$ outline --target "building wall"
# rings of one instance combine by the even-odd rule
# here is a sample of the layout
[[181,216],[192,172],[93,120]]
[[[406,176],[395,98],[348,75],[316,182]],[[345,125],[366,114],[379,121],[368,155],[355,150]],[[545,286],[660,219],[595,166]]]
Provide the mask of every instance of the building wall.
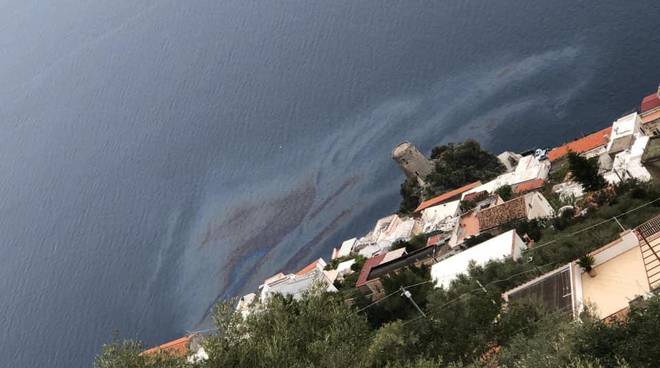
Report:
[[417,179],[423,186],[425,177],[433,172],[433,163],[422,154],[415,146],[408,142],[404,142],[395,147],[392,153],[392,157],[398,164],[407,177]]
[[522,253],[522,251],[526,249],[526,245],[525,243],[519,235],[515,232],[513,234],[512,254],[512,258],[513,260],[517,260],[521,257]]
[[533,192],[525,195],[525,204],[527,207],[527,219],[545,218],[550,217],[554,215],[554,211],[552,207],[546,199],[538,192]]
[[632,143],[633,139],[633,135],[631,133],[630,135],[622,136],[618,137],[614,139],[613,140],[610,147],[609,152],[611,154],[620,152],[628,148]]
[[629,301],[650,291],[641,253],[639,247],[634,247],[626,252],[595,267],[596,276],[592,277],[585,273],[581,274],[581,279],[583,302],[588,305],[593,304],[596,308],[596,313],[599,318],[604,318],[628,306]]

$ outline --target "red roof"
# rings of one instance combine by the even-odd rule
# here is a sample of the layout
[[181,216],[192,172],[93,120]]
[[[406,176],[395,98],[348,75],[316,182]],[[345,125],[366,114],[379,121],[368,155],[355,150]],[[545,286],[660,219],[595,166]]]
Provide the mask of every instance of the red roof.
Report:
[[295,275],[302,276],[303,276],[315,270],[319,265],[323,265],[324,264],[320,262],[325,262],[320,258],[315,261],[309,264],[299,271],[295,273],[297,274]]
[[445,234],[438,234],[428,238],[427,241],[426,245],[428,246],[432,246],[437,245],[444,241],[446,238],[447,240],[447,235]]
[[468,201],[471,202],[483,199],[487,197],[488,196],[488,192],[484,190],[484,191],[473,192],[465,195],[463,198],[464,201]]
[[588,135],[582,138],[578,139],[559,147],[553,148],[548,154],[549,161],[554,161],[564,156],[570,152],[581,153],[589,151],[596,148],[607,144],[608,142],[612,127],[609,127]]
[[184,358],[189,354],[189,345],[191,338],[190,336],[186,336],[166,343],[156,347],[144,351],[139,355],[147,355],[149,356],[159,354],[161,353],[175,357],[179,357]]
[[642,100],[640,109],[642,114],[643,113],[652,110],[658,107],[660,107],[660,98],[658,93],[657,92],[647,96]]
[[301,276],[302,276],[312,271],[317,268],[318,260],[316,260],[297,272],[296,271],[296,275]]
[[544,185],[544,180],[542,179],[533,179],[517,184],[515,187],[513,191],[516,193],[524,193],[538,189],[542,188]]
[[356,289],[366,284],[371,269],[375,267],[380,264],[385,257],[386,254],[382,254],[377,256],[376,256],[369,259],[365,262],[360,272],[358,279],[356,283]]
[[446,192],[438,196],[423,202],[416,208],[415,212],[419,212],[423,210],[443,203],[454,199],[459,196],[463,193],[482,184],[479,180],[459,188]]

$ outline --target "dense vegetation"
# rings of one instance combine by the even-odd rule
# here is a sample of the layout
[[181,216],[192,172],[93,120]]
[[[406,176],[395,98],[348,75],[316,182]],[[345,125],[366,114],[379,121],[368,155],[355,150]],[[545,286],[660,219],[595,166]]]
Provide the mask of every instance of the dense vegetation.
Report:
[[416,181],[408,179],[401,185],[402,200],[399,211],[404,214],[409,214],[418,206],[421,200],[430,198],[445,192],[479,180],[486,181],[490,180],[502,173],[505,169],[496,156],[482,149],[479,143],[473,140],[468,140],[460,144],[451,143],[433,148],[431,155],[435,170],[426,178],[427,186],[423,188],[419,187]]
[[[587,315],[582,316],[583,323],[572,323],[566,315],[549,312],[528,300],[502,308],[502,292],[565,263],[576,259],[616,238],[621,230],[614,217],[626,228],[633,228],[658,213],[660,206],[660,194],[656,186],[629,182],[616,187],[614,196],[605,196],[600,207],[578,217],[561,216],[561,232],[553,226],[555,222],[511,225],[520,231],[538,231],[536,248],[529,249],[519,262],[509,260],[489,263],[482,267],[473,266],[446,289],[431,287],[428,269],[411,268],[382,279],[387,297],[377,304],[372,304],[349,286],[334,294],[312,292],[301,300],[276,296],[269,304],[242,322],[229,303],[221,303],[214,314],[218,332],[205,341],[211,359],[195,367],[448,367],[484,367],[488,366],[545,368],[564,367],[655,367],[660,359],[660,350],[654,347],[660,337],[660,301],[657,296],[633,308],[628,322],[608,325]],[[165,360],[167,365],[156,365],[137,356],[141,346],[131,341],[106,345],[95,364],[98,368],[127,367],[187,367],[186,363],[174,360]],[[425,314],[425,317],[398,291],[404,285]],[[350,297],[353,304],[344,303]]]

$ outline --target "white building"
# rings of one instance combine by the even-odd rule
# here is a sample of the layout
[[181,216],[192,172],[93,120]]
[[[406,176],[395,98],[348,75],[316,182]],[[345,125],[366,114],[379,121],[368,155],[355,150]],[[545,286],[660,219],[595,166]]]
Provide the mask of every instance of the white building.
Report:
[[315,269],[304,274],[291,274],[267,284],[261,286],[260,298],[263,303],[267,302],[274,294],[281,294],[285,296],[290,295],[295,299],[301,299],[304,294],[316,287],[323,289],[329,292],[336,292],[337,290],[324,272],[317,269]]
[[631,146],[616,154],[613,161],[611,171],[604,173],[603,176],[609,183],[618,183],[620,180],[635,179],[645,182],[651,180],[651,176],[648,170],[642,165],[641,160],[647,145],[649,141],[649,137],[641,134],[635,134]]
[[507,172],[510,172],[514,170],[522,156],[516,153],[508,151],[504,151],[497,156],[498,159],[503,165],[506,169]]
[[273,294],[291,295],[296,299],[300,299],[306,291],[310,291],[316,287],[323,289],[330,292],[336,292],[337,290],[333,284],[334,279],[338,275],[335,273],[325,272],[324,269],[327,264],[323,259],[319,258],[296,273],[287,275],[279,273],[265,280],[263,284],[259,287],[260,291],[260,302],[265,303]]
[[499,188],[507,185],[512,186],[521,183],[537,179],[545,180],[549,173],[551,166],[550,160],[541,160],[533,155],[529,155],[520,158],[514,170],[500,175],[494,179],[490,181],[463,193],[462,198],[471,193],[485,191],[492,193]]
[[506,232],[441,261],[433,265],[431,269],[431,276],[435,283],[436,287],[442,287],[446,288],[450,286],[451,282],[461,274],[466,273],[471,262],[473,262],[477,265],[482,266],[491,261],[507,258],[519,259],[526,245],[513,229]]
[[394,242],[401,240],[409,240],[412,236],[416,224],[416,220],[412,218],[404,219],[395,214],[379,219],[373,230],[363,237],[358,240],[352,248],[358,252],[358,254],[368,258],[388,250]]
[[336,269],[338,278],[342,278],[346,275],[353,273],[351,266],[355,263],[355,259],[352,259],[339,263]]
[[611,135],[607,147],[607,151],[611,156],[628,148],[632,145],[635,135],[640,135],[640,127],[642,123],[640,116],[635,112],[634,112],[615,121],[612,126]]
[[358,242],[357,238],[353,238],[343,242],[338,250],[333,248],[333,252],[332,259],[334,259],[349,256]]
[[550,170],[551,164],[549,160],[540,160],[536,157],[532,155],[529,155],[521,158],[513,173],[514,175],[509,185],[512,185],[535,179],[546,179]]
[[460,200],[455,200],[457,201],[448,202],[428,208],[422,211],[423,232],[426,233],[438,230],[445,232],[451,231],[456,224],[460,211]]
[[372,243],[365,246],[359,250],[358,255],[362,256],[366,258],[370,258],[377,254],[382,252],[383,250],[382,248],[375,243]]

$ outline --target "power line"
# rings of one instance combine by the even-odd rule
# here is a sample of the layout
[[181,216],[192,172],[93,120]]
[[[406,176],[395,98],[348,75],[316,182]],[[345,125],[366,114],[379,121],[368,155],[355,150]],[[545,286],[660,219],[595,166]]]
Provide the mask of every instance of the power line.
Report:
[[[440,306],[438,311],[440,311],[459,300],[465,296],[470,295],[477,291],[487,291],[484,286],[506,281],[523,274],[535,271],[541,271],[537,268],[551,265],[555,265],[560,262],[552,262],[540,266],[536,266],[536,268],[528,270],[512,275],[505,279],[495,280],[491,281],[484,285],[483,285],[477,280],[479,287],[464,293]],[[571,233],[561,238],[567,238],[581,233],[621,217],[645,207],[660,200],[660,197],[657,198],[611,218],[577,231]],[[530,250],[533,250],[555,243],[559,238],[535,247]],[[406,321],[404,325],[421,319],[421,316],[412,320]],[[430,321],[435,322],[433,318],[429,318]]]
[[[561,240],[577,235],[617,219],[631,213],[648,206],[656,202],[660,201],[660,197],[659,197],[651,201],[647,202],[632,209],[584,228],[561,236],[557,238],[539,245],[535,245],[534,247],[527,249],[527,252],[531,252],[556,243]],[[358,311],[361,311],[370,307],[373,305],[377,304],[384,299],[396,294],[395,292],[389,294],[381,300],[372,303]],[[409,288],[432,282],[434,280],[428,280],[426,281],[403,287]],[[342,292],[348,292],[357,290],[357,288],[343,289]],[[505,280],[498,280],[494,282],[507,281]],[[524,271],[528,273],[532,271]],[[480,290],[479,288],[474,291]],[[492,282],[487,283],[491,284]]]
[[[599,222],[595,224],[573,232],[561,237],[531,248],[527,251],[533,251],[555,243],[559,240],[569,238],[597,227],[645,207],[660,200],[660,197],[655,199],[608,219]],[[358,310],[358,312],[361,312],[396,294],[398,290],[387,295],[383,298],[372,303]],[[511,276],[506,279],[490,281],[486,285],[507,281],[514,277],[527,273],[535,271],[537,269],[531,269]],[[457,298],[447,304],[451,304],[460,298],[473,292],[483,290],[479,287],[469,292],[463,294]],[[434,280],[429,280],[404,287],[405,288],[409,288],[432,282]],[[547,264],[535,267],[542,267],[548,265]],[[557,264],[555,262],[548,264]]]
[[[618,222],[616,219],[624,216],[630,213],[637,211],[654,203],[660,201],[660,197],[645,203],[632,209],[582,229],[573,232],[550,241],[536,246],[527,251],[533,251],[555,243],[562,239],[565,239],[582,233],[614,220]],[[535,271],[542,273],[539,268],[551,265],[555,265],[559,262],[553,262],[538,266],[533,269],[526,270],[512,275],[504,279],[493,280],[483,285],[477,280],[479,287],[469,291],[465,292],[441,305],[437,310],[440,311],[467,296],[479,291],[484,291],[488,293],[485,286],[496,284],[502,282],[508,281],[518,276]],[[398,290],[394,291],[375,301],[357,310],[356,313],[362,312],[380,303],[404,290],[403,297],[408,289],[434,282],[434,279],[421,282],[405,286],[401,286]],[[426,317],[426,315],[414,302],[421,315],[411,320],[405,321],[404,325],[411,323]],[[358,289],[356,288],[342,290],[342,292],[349,292]],[[428,319],[435,322],[432,317]],[[208,331],[217,330],[215,329],[209,329]]]
[[393,292],[389,294],[388,294],[382,298],[377,300],[362,308],[357,311],[358,313],[363,311],[377,304],[394,295],[398,293],[400,291],[398,290],[397,290]]

